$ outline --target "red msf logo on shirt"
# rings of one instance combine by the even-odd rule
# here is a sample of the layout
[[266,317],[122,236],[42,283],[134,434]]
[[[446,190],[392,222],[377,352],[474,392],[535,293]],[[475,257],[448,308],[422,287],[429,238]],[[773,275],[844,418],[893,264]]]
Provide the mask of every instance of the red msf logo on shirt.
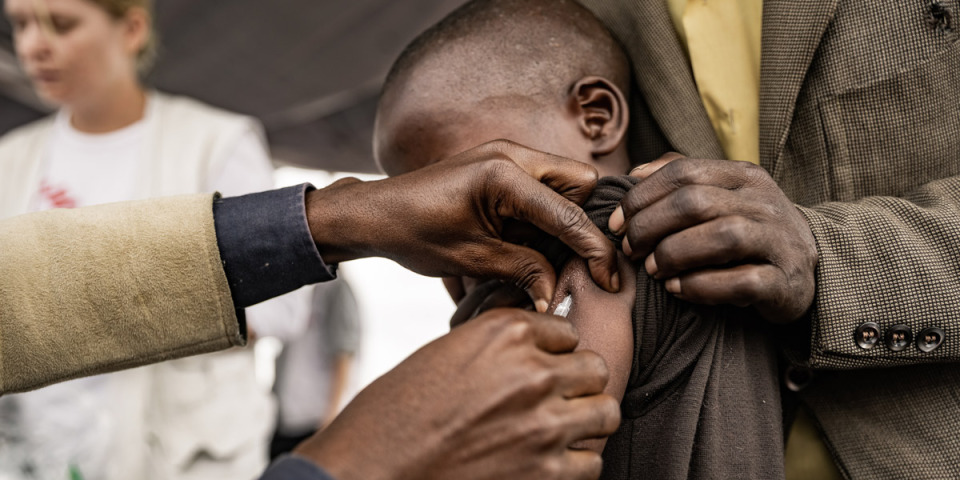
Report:
[[44,178],[41,182],[40,189],[40,193],[44,200],[53,208],[73,208],[77,205],[75,200],[66,189],[49,185]]

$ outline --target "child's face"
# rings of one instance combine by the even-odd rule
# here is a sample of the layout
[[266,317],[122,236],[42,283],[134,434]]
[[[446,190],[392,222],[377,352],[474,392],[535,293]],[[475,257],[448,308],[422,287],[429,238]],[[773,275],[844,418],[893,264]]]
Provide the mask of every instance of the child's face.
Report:
[[[408,89],[383,106],[378,114],[374,136],[374,149],[381,168],[389,175],[394,176],[413,171],[454,156],[473,147],[498,139],[504,139],[542,151],[576,160],[594,166],[601,176],[625,174],[625,162],[597,162],[592,155],[593,145],[581,130],[574,110],[559,100],[552,106],[538,104],[526,97],[497,97],[466,105],[457,99],[443,99],[434,77],[421,77],[418,84],[424,87],[417,89]],[[444,283],[453,300],[458,301],[481,280],[468,278],[445,278]]]
[[590,143],[579,130],[576,117],[561,105],[551,106],[538,105],[523,97],[488,100],[465,108],[452,102],[443,102],[429,107],[423,102],[405,100],[396,102],[388,112],[380,112],[375,133],[375,147],[380,165],[387,174],[393,176],[412,171],[453,156],[474,147],[493,140],[504,139],[541,151],[577,160],[597,167],[601,176],[623,174],[624,172],[607,168],[594,162]]
[[[381,167],[390,177],[413,171],[454,156],[471,148],[493,140],[504,139],[539,150],[577,160],[589,164],[593,164],[589,143],[584,141],[577,127],[576,118],[566,115],[562,108],[550,108],[535,104],[526,98],[499,98],[466,108],[453,101],[442,101],[434,97],[420,99],[415,91],[409,92],[379,112],[375,129],[374,149]],[[472,290],[480,280],[468,278],[447,278],[444,283],[455,302],[461,299],[466,290]],[[600,176],[624,173],[600,171]]]

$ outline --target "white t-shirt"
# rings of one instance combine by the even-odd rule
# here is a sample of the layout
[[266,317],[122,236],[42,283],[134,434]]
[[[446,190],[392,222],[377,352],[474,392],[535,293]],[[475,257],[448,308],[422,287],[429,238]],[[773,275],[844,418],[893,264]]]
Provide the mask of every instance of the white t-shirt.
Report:
[[[86,134],[71,127],[69,112],[62,111],[57,114],[48,157],[44,166],[41,186],[34,204],[35,211],[96,205],[140,198],[136,190],[137,180],[146,167],[143,163],[147,157],[142,150],[147,146],[148,124],[152,111],[148,102],[144,118],[133,124],[116,131],[104,134]],[[212,173],[204,190],[208,192],[218,191],[225,196],[234,196],[273,188],[272,171],[266,151],[257,133],[251,129],[239,139],[229,161],[223,163],[222,171]]]
[[44,166],[41,183],[34,209],[38,211],[54,208],[70,208],[102,204],[136,198],[135,188],[144,157],[141,150],[146,142],[147,126],[145,118],[120,130],[104,134],[85,134],[71,127],[69,114],[62,112],[57,115],[46,162]]
[[[120,439],[128,439],[136,425],[125,425],[125,419],[136,418],[143,398],[117,398],[117,382],[136,381],[136,375],[118,373],[78,379],[12,397],[16,403],[27,454],[19,458],[13,451],[0,456],[4,463],[28,458],[34,473],[23,478],[59,479],[70,478],[63,465],[73,465],[87,479],[109,478],[125,459],[119,457],[125,446],[113,444]],[[140,176],[146,174],[148,157],[144,152],[156,113],[148,96],[144,118],[117,131],[104,134],[87,134],[72,128],[69,111],[61,111],[56,117],[47,156],[42,167],[41,185],[32,204],[35,211],[57,208],[73,208],[143,198],[136,190]],[[270,189],[273,185],[272,170],[267,152],[257,132],[251,128],[236,143],[235,149],[221,171],[210,173],[205,191],[220,191],[225,197]],[[0,479],[17,478],[20,465],[0,465]],[[259,321],[269,325],[282,322],[276,318],[269,318],[269,306],[265,314],[248,318],[253,329]],[[134,392],[135,396],[147,395],[134,385],[127,384],[119,391]]]

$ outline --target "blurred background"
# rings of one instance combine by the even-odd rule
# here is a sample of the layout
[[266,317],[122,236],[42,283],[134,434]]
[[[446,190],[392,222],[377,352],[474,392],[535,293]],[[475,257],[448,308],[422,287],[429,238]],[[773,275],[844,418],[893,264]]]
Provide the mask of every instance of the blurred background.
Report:
[[[258,118],[265,127],[276,171],[277,187],[308,181],[319,187],[349,174],[369,181],[381,177],[372,159],[371,140],[375,104],[381,83],[395,56],[420,32],[460,5],[464,0],[354,0],[350,1],[312,0],[156,0],[156,26],[160,39],[159,58],[147,78],[147,84],[162,91],[191,96],[207,103]],[[357,363],[350,377],[347,399],[426,342],[448,331],[447,321],[454,307],[438,279],[419,277],[384,259],[370,259],[346,263],[340,274],[350,282],[358,300],[363,333]],[[54,111],[36,97],[18,65],[13,50],[10,24],[0,16],[0,135]],[[263,358],[271,358],[279,347],[268,341],[262,346]],[[258,374],[269,380],[272,368],[265,363],[258,365]]]

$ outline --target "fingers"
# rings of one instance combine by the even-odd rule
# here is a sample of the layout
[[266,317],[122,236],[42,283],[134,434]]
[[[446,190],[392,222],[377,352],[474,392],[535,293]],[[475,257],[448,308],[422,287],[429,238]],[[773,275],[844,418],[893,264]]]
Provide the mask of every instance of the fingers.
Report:
[[545,312],[553,295],[554,288],[556,281],[556,275],[552,266],[542,254],[530,248],[500,241],[495,246],[488,245],[483,256],[476,256],[483,261],[483,275],[508,280],[525,290],[534,301],[537,312]]
[[775,323],[788,323],[803,315],[812,301],[813,294],[792,284],[787,274],[780,268],[775,265],[765,264],[747,264],[720,270],[703,270],[687,274],[667,280],[666,284],[667,290],[686,301],[711,305],[722,304],[730,304],[743,307],[752,305],[766,319]]
[[[616,251],[614,246],[591,221],[580,207],[558,195],[549,188],[529,177],[515,178],[511,181],[518,182],[513,188],[502,190],[508,194],[501,201],[499,214],[527,221],[547,233],[556,237],[587,261],[593,280],[607,291],[614,292],[619,291],[619,278],[617,274]],[[523,196],[510,194],[514,192],[523,192]],[[534,296],[535,300],[551,298]]]
[[666,281],[666,289],[683,300],[707,305],[728,304],[742,307],[772,300],[770,293],[775,290],[783,291],[779,286],[784,284],[785,278],[777,267],[767,264],[748,264],[722,269],[706,269],[690,273]]
[[558,390],[566,398],[573,398],[601,393],[607,385],[609,378],[609,371],[603,358],[593,351],[581,350],[558,357],[559,365],[559,377]]
[[572,351],[579,342],[579,335],[576,330],[570,322],[560,317],[544,314],[537,314],[533,312],[522,312],[532,316],[530,324],[532,328],[532,333],[535,345],[539,348],[549,353],[563,353]]
[[[611,216],[614,221],[609,225],[612,231],[622,233],[625,225],[631,222],[631,218],[638,212],[677,190],[687,186],[698,185],[715,187],[730,190],[737,190],[767,175],[761,168],[747,162],[679,158],[669,162],[651,174],[642,182],[630,190],[622,199],[620,205],[621,212]],[[619,219],[623,219],[623,223],[617,224]]]
[[653,161],[636,167],[631,170],[629,175],[641,179],[645,179],[655,172],[659,170],[666,165],[673,161],[685,158],[682,154],[675,152],[668,152],[659,158]]
[[752,214],[751,210],[762,206],[742,202],[735,193],[725,189],[711,186],[693,185],[675,191],[635,214],[626,227],[626,234],[623,245],[624,252],[633,260],[645,258],[665,237],[679,231],[714,219],[723,215],[739,214],[743,215]]
[[565,402],[566,411],[563,415],[563,428],[568,436],[566,445],[581,440],[609,436],[616,431],[620,423],[620,409],[619,402],[611,396],[602,394],[571,399]]
[[595,480],[602,474],[602,459],[599,453],[587,450],[578,450],[568,449],[563,455],[563,464],[560,470],[561,478],[573,480]]
[[598,174],[595,168],[584,163],[558,156],[530,149],[508,141],[493,142],[492,146],[508,156],[530,176],[574,203],[581,204],[587,199],[596,185]]
[[648,274],[658,279],[670,278],[682,273],[707,267],[720,267],[751,261],[759,263],[767,263],[769,251],[776,248],[768,230],[764,229],[759,223],[741,216],[729,216],[716,219],[691,227],[668,236],[655,247],[655,251],[646,258],[645,265]]
[[580,162],[526,148],[508,141],[498,141],[489,144],[510,158],[529,175],[520,179],[519,190],[502,189],[506,192],[524,192],[524,198],[513,198],[513,210],[520,215],[515,217],[528,222],[559,239],[587,261],[594,281],[608,291],[619,292],[619,278],[617,274],[615,250],[581,209],[576,206],[586,200],[596,185],[598,173],[593,167]]
[[516,338],[533,342],[536,347],[548,353],[569,353],[579,344],[579,336],[573,325],[564,318],[552,315],[508,308],[491,310],[479,315],[476,320],[467,325],[479,325],[486,322],[494,322],[498,321],[507,323],[495,324],[498,334],[511,329],[516,329]]

